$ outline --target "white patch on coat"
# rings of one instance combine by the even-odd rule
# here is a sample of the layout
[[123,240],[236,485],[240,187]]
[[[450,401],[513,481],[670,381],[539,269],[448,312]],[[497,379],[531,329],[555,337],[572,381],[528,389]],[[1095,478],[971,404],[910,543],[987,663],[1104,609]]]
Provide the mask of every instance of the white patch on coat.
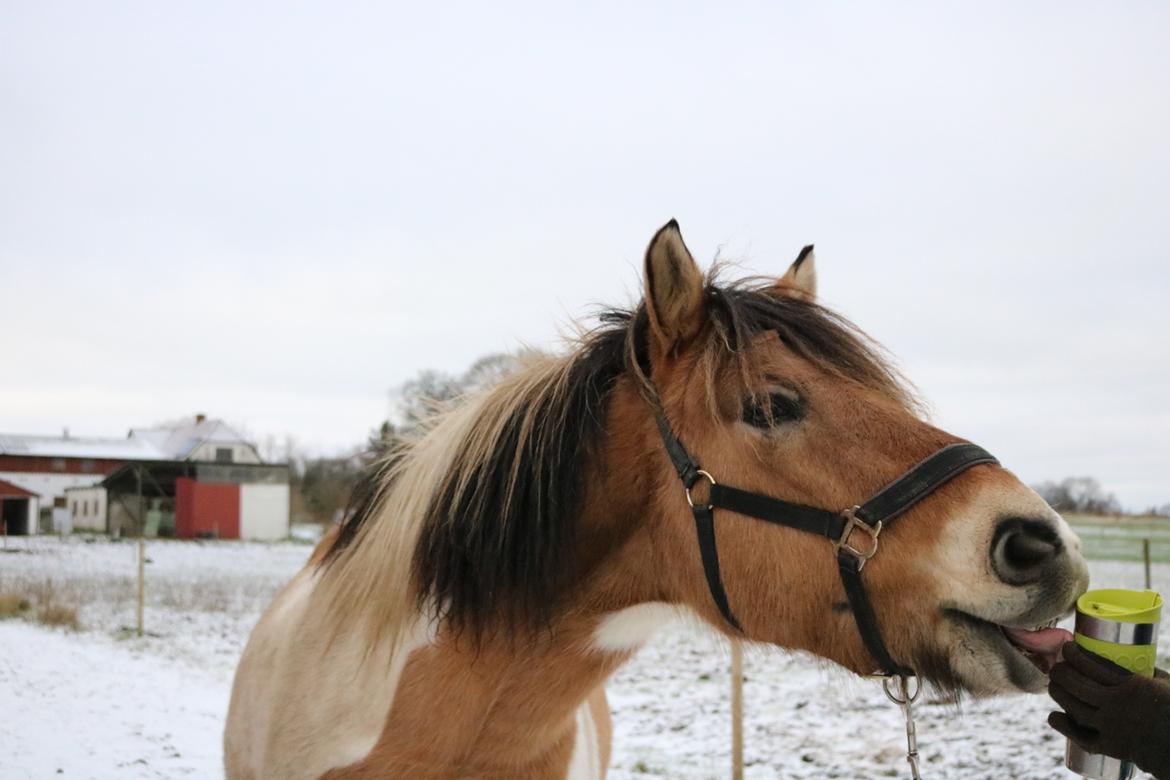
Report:
[[273,622],[282,622],[288,619],[290,613],[300,609],[312,591],[317,581],[316,571],[304,570],[294,577],[289,583],[283,593],[271,603],[271,611],[268,619]]
[[576,715],[576,732],[573,751],[565,780],[602,780],[602,769],[600,765],[600,742],[588,700],[578,707]]
[[602,617],[593,634],[593,649],[614,652],[626,652],[635,651],[645,644],[655,632],[683,615],[683,607],[663,602],[649,602],[610,613]]
[[[300,630],[307,618],[318,577],[312,569],[303,570],[274,601],[255,629],[241,661],[241,670],[248,664],[251,673],[236,679],[229,715],[228,734],[228,776],[304,780],[320,777],[326,771],[358,762],[368,755],[379,740],[401,676],[410,652],[433,641],[435,632],[429,622],[418,618],[407,632],[393,659],[379,646],[370,651],[360,630],[327,643],[319,636],[309,636]],[[296,733],[289,745],[275,748],[271,733],[279,726],[283,733]],[[290,638],[304,636],[300,644]]]
[[362,760],[372,751],[381,735],[407,661],[413,651],[433,642],[436,633],[432,624],[420,619],[407,634],[402,646],[387,667],[376,652],[372,658],[358,657],[352,644],[345,644],[339,654],[350,673],[350,679],[363,681],[355,683],[357,689],[364,691],[362,704],[342,713],[327,729],[329,750],[322,752],[322,763],[331,768],[340,768]]

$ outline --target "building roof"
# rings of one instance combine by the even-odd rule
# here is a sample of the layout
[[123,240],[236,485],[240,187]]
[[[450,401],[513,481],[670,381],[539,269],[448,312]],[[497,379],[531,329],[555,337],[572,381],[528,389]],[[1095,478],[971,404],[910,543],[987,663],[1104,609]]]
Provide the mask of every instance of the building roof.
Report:
[[183,460],[189,457],[198,446],[206,442],[250,444],[236,431],[221,421],[196,416],[168,424],[145,428],[133,428],[125,438],[0,434],[0,454],[40,457],[61,457],[124,460],[153,461]]
[[37,493],[25,489],[3,480],[0,480],[0,498],[22,498],[39,497]]
[[222,421],[197,416],[173,423],[147,428],[136,428],[131,430],[129,436],[148,442],[167,460],[184,460],[202,443],[237,443],[250,444],[236,431]]
[[163,457],[149,441],[132,438],[118,438],[0,434],[0,454],[40,457],[62,457],[116,459],[120,460],[157,459]]

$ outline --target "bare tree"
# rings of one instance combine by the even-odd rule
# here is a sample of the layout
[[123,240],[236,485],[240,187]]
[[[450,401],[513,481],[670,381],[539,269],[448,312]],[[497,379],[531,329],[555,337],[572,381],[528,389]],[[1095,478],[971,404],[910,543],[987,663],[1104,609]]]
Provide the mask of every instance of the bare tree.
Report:
[[391,394],[402,420],[400,427],[390,424],[392,430],[402,434],[415,430],[422,421],[466,395],[494,384],[517,368],[519,356],[503,353],[494,353],[479,358],[461,375],[452,375],[429,369],[421,371],[417,377],[408,381]]
[[518,366],[518,356],[495,353],[478,358],[464,373],[453,375],[433,370],[424,370],[391,393],[397,411],[396,420],[386,420],[369,433],[364,451],[351,457],[300,459],[294,470],[298,477],[298,492],[305,514],[323,522],[333,519],[348,506],[351,511],[365,486],[378,473],[375,465],[406,437],[415,433],[424,420],[470,393],[494,384]]
[[335,520],[339,511],[343,509],[353,488],[363,473],[364,464],[358,456],[352,457],[314,458],[305,460],[298,484],[303,510],[311,520],[321,523],[327,523]]
[[1059,512],[1071,512],[1089,514],[1107,514],[1120,512],[1121,507],[1114,494],[1105,492],[1097,480],[1091,477],[1069,477],[1059,482],[1045,482],[1033,487],[1052,508]]

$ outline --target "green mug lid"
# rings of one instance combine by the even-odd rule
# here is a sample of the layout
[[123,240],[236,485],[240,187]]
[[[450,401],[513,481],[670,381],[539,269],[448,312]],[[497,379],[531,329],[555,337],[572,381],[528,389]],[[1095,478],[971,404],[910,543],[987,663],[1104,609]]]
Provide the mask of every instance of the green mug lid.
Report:
[[1163,600],[1157,592],[1149,590],[1102,589],[1087,591],[1077,599],[1077,612],[1101,619],[1129,623],[1154,623],[1159,621]]

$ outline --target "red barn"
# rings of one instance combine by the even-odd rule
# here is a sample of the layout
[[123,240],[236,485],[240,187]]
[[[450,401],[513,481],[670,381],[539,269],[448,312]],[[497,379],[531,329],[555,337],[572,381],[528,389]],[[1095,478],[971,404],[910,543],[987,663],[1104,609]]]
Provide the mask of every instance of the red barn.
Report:
[[[274,539],[287,537],[289,496],[287,467],[263,463],[257,448],[224,422],[198,415],[169,424],[131,430],[125,438],[107,438],[0,434],[0,479],[39,498],[40,518],[34,509],[32,522],[9,523],[10,532],[36,533],[39,527],[61,532],[80,530],[135,535],[139,532],[232,538]],[[24,499],[16,496],[5,497],[0,509],[15,518]],[[174,481],[181,477],[190,481],[181,488]],[[117,489],[108,495],[107,482]]]

